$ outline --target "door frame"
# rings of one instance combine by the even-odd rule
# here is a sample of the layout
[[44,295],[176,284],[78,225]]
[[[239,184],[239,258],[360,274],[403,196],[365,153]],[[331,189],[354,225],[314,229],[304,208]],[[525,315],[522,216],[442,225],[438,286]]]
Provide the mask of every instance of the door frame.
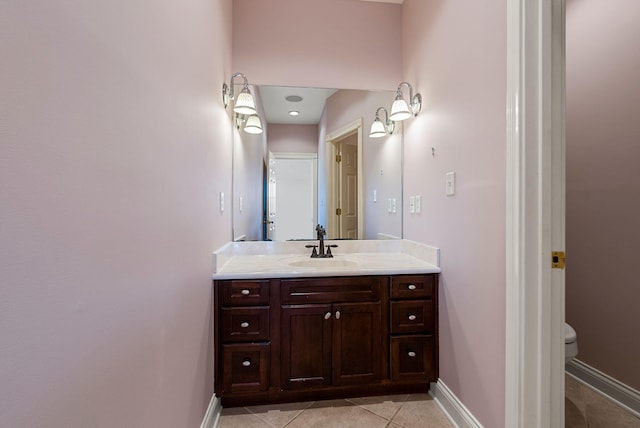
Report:
[[325,136],[326,150],[326,178],[327,184],[326,219],[327,223],[326,228],[328,232],[328,239],[336,238],[335,231],[338,223],[335,213],[336,208],[335,199],[335,177],[337,170],[335,159],[337,152],[335,143],[353,134],[357,134],[357,186],[358,226],[358,239],[364,239],[364,197],[363,174],[363,119],[359,118],[333,132],[329,133]]
[[506,279],[505,426],[521,428],[560,428],[564,426],[564,339],[563,335],[565,300],[564,270],[551,269],[551,251],[565,251],[565,154],[564,119],[565,93],[565,0],[507,0],[507,102]]

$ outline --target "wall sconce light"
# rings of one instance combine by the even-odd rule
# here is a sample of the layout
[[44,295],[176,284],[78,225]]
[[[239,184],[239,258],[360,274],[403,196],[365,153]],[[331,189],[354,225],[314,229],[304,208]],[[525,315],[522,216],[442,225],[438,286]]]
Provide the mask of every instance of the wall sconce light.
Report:
[[[369,137],[374,138],[378,138],[386,136],[392,134],[395,128],[395,123],[391,120],[389,118],[387,110],[383,107],[379,107],[376,111],[375,118],[371,126]],[[381,121],[379,113],[380,111],[384,112],[385,123]]]
[[[395,121],[403,121],[413,116],[417,116],[421,109],[422,102],[422,98],[419,93],[413,94],[413,87],[407,82],[403,82],[397,87],[396,97],[392,105],[390,116],[390,120]],[[404,98],[402,92],[402,86],[404,85],[408,86],[409,90],[410,105]]]
[[[223,82],[223,101],[226,109],[229,103],[229,102],[235,100],[234,112],[245,115],[255,115],[257,112],[255,101],[250,91],[247,78],[243,73],[234,73],[231,78],[229,85]],[[243,87],[236,100],[234,93],[234,79],[237,77],[243,77]]]
[[253,115],[246,115],[235,113],[236,128],[240,129],[241,128],[246,132],[252,134],[261,134],[263,131],[262,124],[260,118],[257,114]]
[[[224,106],[227,107],[230,102],[236,100],[233,109],[235,113],[236,126],[239,128],[244,125],[243,130],[248,133],[253,134],[261,134],[263,130],[260,118],[257,113],[255,100],[249,88],[246,76],[242,73],[234,73],[231,78],[229,85],[223,83],[222,93]],[[234,92],[234,79],[241,76],[243,80],[243,87],[236,99]]]
[[260,119],[258,115],[254,114],[249,116],[246,120],[244,128],[244,131],[251,134],[260,134],[263,132],[262,125]]

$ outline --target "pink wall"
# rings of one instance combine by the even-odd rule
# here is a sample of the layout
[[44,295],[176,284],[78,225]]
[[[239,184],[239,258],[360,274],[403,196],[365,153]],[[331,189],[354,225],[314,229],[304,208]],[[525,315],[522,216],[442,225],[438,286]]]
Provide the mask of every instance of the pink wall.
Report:
[[317,125],[297,125],[275,124],[269,124],[268,150],[272,152],[307,153],[318,153],[318,135],[319,130]]
[[402,76],[401,35],[400,26],[402,5],[348,0],[233,0],[233,68],[246,74],[252,83],[278,85],[363,89],[393,89]]
[[[409,215],[405,196],[404,237],[441,248],[440,329],[440,377],[485,427],[503,427],[505,404],[505,273],[506,103],[506,4],[504,0],[471,2],[460,0],[405,0],[403,8],[403,52],[405,79],[412,83],[424,98],[424,109],[418,117],[405,122],[404,195],[422,195],[423,214]],[[445,196],[445,173],[456,172],[456,195]]]
[[197,427],[212,394],[210,339],[212,250],[231,238],[230,211],[218,212],[218,193],[230,191],[231,128],[220,98],[220,87],[230,74],[231,0],[141,1],[41,1],[37,3],[11,0],[2,4],[2,79],[0,83],[0,211],[0,336],[3,342],[0,363],[0,427]]
[[568,259],[566,285],[566,319],[577,331],[579,347],[578,359],[635,388],[640,390],[640,345],[637,340],[639,320],[637,304],[640,300],[637,267],[640,256],[640,229],[638,222],[640,215],[640,122],[637,118],[640,114],[640,53],[638,49],[640,4],[623,0],[613,0],[605,3],[593,0],[568,1],[567,10],[567,91],[566,122],[567,161],[567,249]]

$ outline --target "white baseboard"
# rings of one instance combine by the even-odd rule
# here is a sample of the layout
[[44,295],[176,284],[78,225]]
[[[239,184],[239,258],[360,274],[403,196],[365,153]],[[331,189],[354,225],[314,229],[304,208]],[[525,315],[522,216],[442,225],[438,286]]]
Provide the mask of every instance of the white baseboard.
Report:
[[624,408],[631,413],[640,418],[640,392],[628,386],[606,374],[590,366],[579,360],[575,359],[566,364],[566,372],[576,379],[592,389]]
[[437,383],[431,383],[430,393],[436,403],[447,417],[452,424],[457,428],[483,428],[482,426],[474,416],[445,384],[441,379],[438,379]]
[[220,399],[219,400],[214,393],[210,402],[204,417],[200,428],[213,428],[217,427],[221,412],[222,412],[222,407]]
[[[430,388],[430,394],[436,403],[455,428],[483,428],[482,426],[473,415],[455,395],[444,383],[440,378],[437,383],[431,383]],[[200,428],[213,428],[217,427],[222,410],[221,402],[214,394],[212,398],[205,414]]]

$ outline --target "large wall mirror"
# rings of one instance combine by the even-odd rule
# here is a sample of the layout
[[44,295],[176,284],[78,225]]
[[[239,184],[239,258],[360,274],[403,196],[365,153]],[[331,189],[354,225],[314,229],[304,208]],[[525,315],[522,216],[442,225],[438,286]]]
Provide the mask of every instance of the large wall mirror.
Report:
[[394,98],[394,91],[370,91],[343,89],[251,86],[262,122],[262,134],[245,133],[241,123],[234,123],[232,204],[233,214],[233,239],[239,241],[316,239],[316,224],[324,225],[329,239],[402,239],[402,126],[399,122],[392,134],[377,138],[368,136],[378,107],[389,108]]

